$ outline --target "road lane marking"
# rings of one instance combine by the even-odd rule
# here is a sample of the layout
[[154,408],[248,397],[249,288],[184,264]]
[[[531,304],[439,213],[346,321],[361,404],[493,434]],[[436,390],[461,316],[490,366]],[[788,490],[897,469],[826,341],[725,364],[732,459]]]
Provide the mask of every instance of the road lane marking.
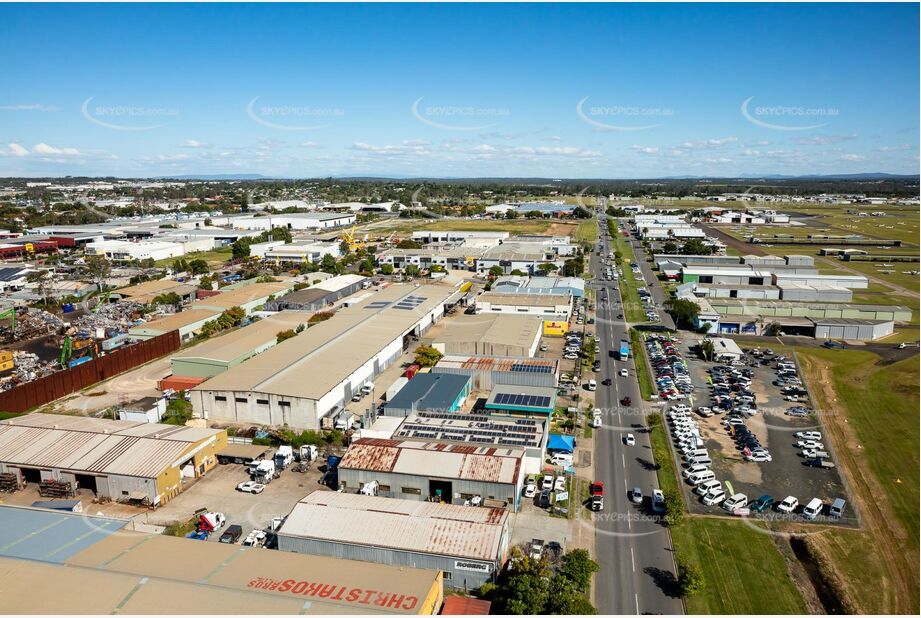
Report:
[[635,560],[634,553],[634,549],[632,545],[630,549],[631,555],[631,559],[632,567],[634,574],[636,571]]
[[626,468],[625,457],[625,455],[622,451],[622,460],[624,468]]
[[635,595],[636,613],[638,614],[640,613],[639,608],[638,595],[635,591]]

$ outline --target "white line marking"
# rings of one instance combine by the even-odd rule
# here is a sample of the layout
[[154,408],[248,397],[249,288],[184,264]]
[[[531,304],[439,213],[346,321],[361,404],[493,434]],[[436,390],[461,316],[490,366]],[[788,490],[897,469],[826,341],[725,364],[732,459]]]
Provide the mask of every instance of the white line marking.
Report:
[[634,549],[631,545],[630,551],[631,553],[631,557],[632,569],[635,574],[636,571],[635,560],[634,553]]
[[625,454],[622,452],[622,462],[625,469],[626,467],[625,458]]
[[636,612],[638,614],[640,613],[639,608],[638,598],[638,594],[636,592],[635,594]]

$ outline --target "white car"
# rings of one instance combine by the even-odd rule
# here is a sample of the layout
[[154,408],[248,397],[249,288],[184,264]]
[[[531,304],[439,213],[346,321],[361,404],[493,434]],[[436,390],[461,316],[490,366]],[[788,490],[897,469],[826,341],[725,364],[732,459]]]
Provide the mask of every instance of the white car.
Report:
[[699,485],[694,489],[694,493],[700,496],[704,496],[722,489],[722,484],[720,480],[713,480],[704,482]]
[[565,491],[566,485],[566,479],[563,475],[556,478],[554,485],[554,491],[558,492]]
[[562,358],[568,360],[574,360],[578,359],[578,355],[573,353],[566,353],[568,354],[564,354]]
[[624,443],[628,446],[635,446],[635,438],[633,434],[632,433],[628,433],[624,438]]
[[265,488],[264,484],[253,481],[247,481],[237,485],[236,489],[242,492],[249,493],[258,494],[263,492]]
[[593,416],[591,426],[596,429],[602,427],[602,418],[599,414],[599,416]]
[[725,501],[726,499],[726,495],[725,491],[721,489],[714,490],[716,491],[705,494],[702,499],[703,504],[707,506],[713,506]]
[[594,408],[592,414],[594,415],[592,416],[598,417],[602,415],[602,410],[598,408]]
[[724,500],[721,506],[728,511],[731,512],[737,508],[745,506],[748,502],[748,499],[746,495],[741,493],[737,493]]
[[752,462],[772,462],[772,457],[769,453],[762,451],[758,452],[753,452],[749,455],[745,457],[746,460]]
[[653,512],[660,513],[665,512],[665,502],[664,493],[660,489],[656,488],[652,490],[651,503]]
[[259,547],[263,546],[266,540],[267,536],[266,532],[262,530],[253,530],[248,535],[242,544],[242,546],[249,547]]
[[525,486],[524,491],[524,497],[531,498],[535,497],[537,492],[537,488],[536,481],[532,479],[528,479]]
[[541,490],[552,490],[554,486],[554,476],[551,474],[545,474],[542,479]]
[[709,467],[705,465],[701,464],[695,464],[685,469],[682,473],[683,477],[686,479],[695,474],[709,469]]
[[629,374],[627,369],[626,368],[622,368],[621,370],[620,368],[619,375],[622,377],[628,377]]
[[815,431],[802,431],[797,433],[794,435],[798,438],[806,440],[813,440],[818,441],[822,439],[822,433]]
[[824,450],[824,446],[823,443],[813,440],[801,440],[796,443],[796,446],[803,449],[807,449]]
[[798,499],[793,496],[787,496],[778,504],[776,508],[779,512],[786,513],[791,513],[797,508],[798,504]]

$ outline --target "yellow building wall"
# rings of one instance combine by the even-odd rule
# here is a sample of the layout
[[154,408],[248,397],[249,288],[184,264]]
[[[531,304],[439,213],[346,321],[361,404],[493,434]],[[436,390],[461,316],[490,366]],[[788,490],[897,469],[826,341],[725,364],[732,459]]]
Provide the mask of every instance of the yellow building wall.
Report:
[[545,320],[543,323],[543,336],[560,337],[565,335],[569,329],[569,325],[567,321],[553,320]]
[[434,615],[439,612],[444,601],[443,582],[443,572],[439,571],[437,576],[433,583],[432,587],[424,601],[419,606],[418,615]]
[[[213,437],[212,441],[193,455],[192,460],[196,477],[205,474],[218,465],[216,454],[227,446],[228,438],[226,431],[222,431]],[[157,491],[160,498],[160,505],[164,504],[181,492],[181,473],[179,467],[170,466],[157,477]],[[203,442],[199,442],[189,446],[189,452],[199,447]]]

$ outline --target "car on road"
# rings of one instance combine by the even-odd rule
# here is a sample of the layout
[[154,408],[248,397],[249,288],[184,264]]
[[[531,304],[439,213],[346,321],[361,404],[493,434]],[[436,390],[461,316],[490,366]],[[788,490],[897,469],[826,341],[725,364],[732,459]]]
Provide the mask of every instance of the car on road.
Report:
[[799,503],[797,498],[793,496],[788,496],[776,505],[776,511],[783,513],[790,513],[794,512],[797,507]]
[[612,380],[610,378],[606,378],[602,380],[602,384],[606,386],[610,386],[612,384]]
[[625,437],[624,436],[624,441],[625,445],[630,446],[635,446],[636,441],[634,435],[631,433],[627,433]]
[[619,375],[622,377],[628,377],[629,375],[628,370],[625,368],[621,368],[619,371]]
[[604,488],[603,483],[599,481],[596,481],[590,484],[590,509],[597,512],[603,510],[604,502]]
[[629,397],[623,397],[620,402],[622,406],[628,406],[632,405],[632,399]]
[[628,496],[632,503],[637,504],[642,504],[643,496],[641,488],[637,486],[632,489],[628,494]]
[[706,494],[702,497],[702,501],[704,505],[709,506],[713,506],[722,503],[726,499],[726,495],[725,491],[721,489],[718,489],[714,491]]
[[762,495],[752,503],[750,507],[753,512],[759,513],[764,511],[768,509],[773,504],[773,500],[772,496],[768,495]]
[[240,483],[236,486],[236,490],[246,493],[250,493],[257,494],[261,493],[266,488],[264,484],[253,481],[248,481]]
[[543,490],[551,490],[554,485],[554,476],[551,474],[545,474],[542,479],[541,488]]
[[746,495],[742,493],[737,493],[724,500],[721,507],[730,512],[736,509],[744,506],[748,503],[748,499]]
[[602,417],[600,416],[593,416],[592,420],[591,425],[593,429],[601,428],[602,426]]
[[526,483],[524,490],[524,497],[529,498],[534,498],[537,493],[537,485],[535,479],[529,478]]

